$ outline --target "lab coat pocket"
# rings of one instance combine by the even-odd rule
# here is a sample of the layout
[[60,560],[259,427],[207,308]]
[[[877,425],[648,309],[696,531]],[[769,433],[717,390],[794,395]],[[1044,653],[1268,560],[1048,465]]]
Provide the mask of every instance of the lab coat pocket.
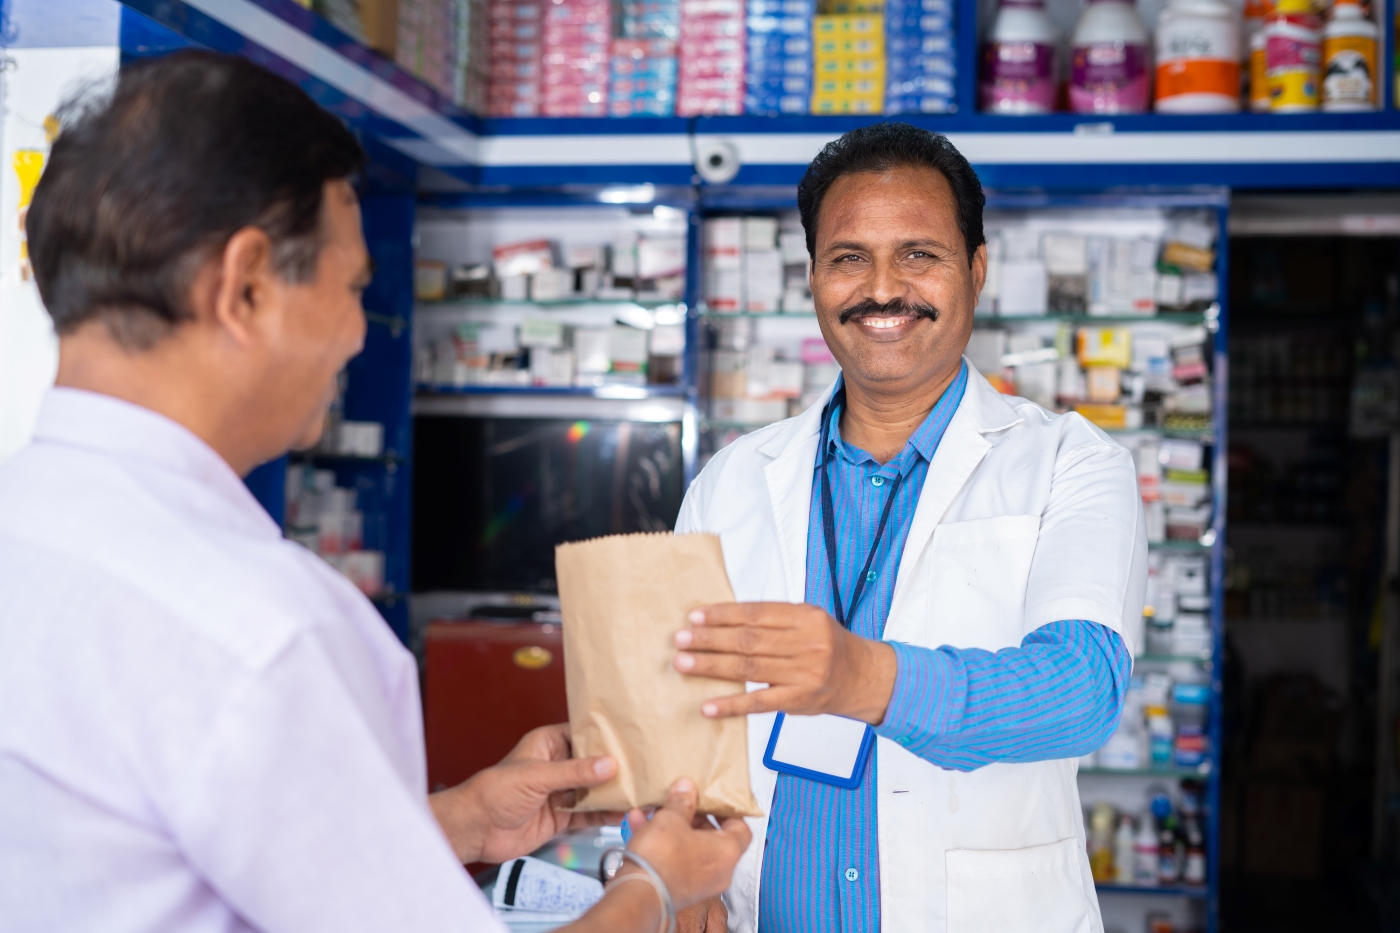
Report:
[[1069,838],[1052,843],[1012,850],[953,849],[946,852],[948,933],[1087,933],[1092,927],[1093,914],[1087,901],[1081,875],[1079,841]]
[[935,529],[929,561],[929,618],[934,629],[932,645],[947,644],[959,647],[978,647],[992,650],[1019,645],[1025,634],[1023,622],[1026,590],[1040,527],[1039,515],[1008,515],[982,519],[941,524]]

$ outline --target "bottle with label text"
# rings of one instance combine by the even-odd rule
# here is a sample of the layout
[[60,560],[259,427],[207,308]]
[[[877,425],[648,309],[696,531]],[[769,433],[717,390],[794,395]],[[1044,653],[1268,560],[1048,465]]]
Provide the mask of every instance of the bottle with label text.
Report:
[[1233,10],[1224,0],[1173,0],[1160,15],[1156,32],[1156,111],[1167,113],[1219,113],[1238,112],[1240,105],[1240,49],[1239,30]]
[[1071,109],[1076,113],[1125,114],[1146,112],[1149,104],[1149,37],[1133,3],[1122,0],[1089,0],[1072,38],[1069,96]]
[[1158,836],[1152,812],[1145,812],[1140,815],[1137,835],[1134,847],[1135,856],[1134,869],[1134,883],[1139,886],[1154,886],[1158,884],[1159,865]]
[[1018,115],[1049,113],[1053,111],[1058,75],[1056,60],[1058,37],[1041,0],[1006,0],[1001,5],[983,48],[980,96],[982,110],[991,113]]
[[[1257,112],[1268,111],[1267,81],[1264,75],[1264,59],[1262,39],[1262,31],[1268,15],[1273,12],[1273,0],[1245,0],[1242,23],[1241,38],[1244,78],[1242,96],[1248,103],[1249,109]],[[1258,106],[1258,99],[1263,99],[1264,106]]]
[[1322,35],[1322,110],[1332,112],[1372,111],[1376,106],[1377,45],[1378,31],[1376,24],[1367,16],[1358,0],[1335,0],[1326,26]]
[[1135,878],[1136,855],[1135,844],[1135,830],[1132,817],[1127,814],[1121,814],[1114,839],[1114,882],[1121,885],[1133,885]]
[[1313,112],[1318,109],[1320,97],[1321,25],[1313,10],[1312,0],[1281,0],[1264,26],[1266,69],[1272,112],[1279,113]]
[[1266,38],[1262,28],[1252,35],[1250,42],[1248,90],[1249,109],[1253,112],[1262,113],[1272,110],[1267,77]]

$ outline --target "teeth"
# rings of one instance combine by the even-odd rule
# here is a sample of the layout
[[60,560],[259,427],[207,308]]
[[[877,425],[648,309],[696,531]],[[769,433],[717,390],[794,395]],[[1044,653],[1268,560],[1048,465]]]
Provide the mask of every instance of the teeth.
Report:
[[896,327],[905,322],[905,318],[866,318],[861,322],[867,326],[880,329],[884,329]]

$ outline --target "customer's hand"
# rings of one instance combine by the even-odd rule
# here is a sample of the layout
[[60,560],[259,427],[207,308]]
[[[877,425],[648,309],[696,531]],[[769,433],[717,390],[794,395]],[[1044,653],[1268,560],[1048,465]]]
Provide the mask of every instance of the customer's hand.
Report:
[[[706,927],[678,927],[682,930],[724,933],[727,919],[721,912],[717,927],[708,900],[729,887],[734,868],[753,838],[743,819],[724,819],[718,832],[704,817],[696,817],[697,792],[693,781],[682,778],[673,785],[666,802],[648,821],[641,810],[630,811],[628,817],[634,833],[629,848],[648,861],[660,874],[678,911],[685,917],[687,908],[705,909]],[[662,918],[659,895],[643,880],[620,883],[615,877],[601,901],[576,922],[562,929],[568,933],[655,933]],[[617,879],[643,871],[636,865],[624,861]]]
[[701,901],[680,912],[678,916],[677,933],[727,933],[728,929],[727,921],[728,917],[727,911],[720,897],[716,896]]
[[729,818],[721,821],[719,831],[704,816],[696,817],[698,793],[693,781],[683,777],[673,785],[664,806],[656,811],[649,821],[641,810],[630,811],[627,819],[634,833],[628,847],[651,863],[665,880],[677,911],[717,894],[728,888],[736,863],[748,846],[753,835],[742,818]]
[[898,665],[894,651],[888,644],[851,634],[822,609],[806,604],[749,602],[714,605],[693,611],[688,619],[692,626],[675,633],[675,645],[682,650],[674,658],[675,668],[684,673],[732,681],[767,683],[767,689],[705,701],[701,712],[708,717],[725,717],[780,710],[797,715],[835,714],[877,725],[882,722],[893,690]]
[[461,862],[501,862],[533,851],[565,828],[620,823],[621,813],[570,813],[563,809],[575,805],[574,789],[600,785],[614,776],[618,766],[610,756],[571,760],[568,724],[545,726],[527,733],[502,763],[482,771],[458,786],[429,796],[429,805]]

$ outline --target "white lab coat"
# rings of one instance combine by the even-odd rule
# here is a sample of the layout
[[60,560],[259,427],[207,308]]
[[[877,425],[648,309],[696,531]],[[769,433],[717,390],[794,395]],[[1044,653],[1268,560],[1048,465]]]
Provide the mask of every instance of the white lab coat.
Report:
[[[1140,638],[1148,550],[1131,454],[1077,414],[1055,415],[1024,399],[1000,396],[970,364],[967,388],[931,463],[903,552],[884,639],[932,648],[947,645],[995,650],[1015,646],[1041,625],[1064,619],[1088,619],[1118,631],[1133,654]],[[1098,933],[1102,925],[1086,852],[1075,759],[992,765],[967,773],[941,769],[882,737],[876,745],[882,928],[887,933]],[[710,531],[721,536],[728,574],[738,601],[804,601],[811,487],[822,411],[831,392],[801,415],[745,436],[718,453],[693,484],[682,506],[676,532]],[[750,819],[754,842],[739,864],[728,896],[731,930],[755,933],[766,818]],[[777,775],[761,764],[774,715],[749,716],[749,759],[753,790],[765,811],[771,806]]]

